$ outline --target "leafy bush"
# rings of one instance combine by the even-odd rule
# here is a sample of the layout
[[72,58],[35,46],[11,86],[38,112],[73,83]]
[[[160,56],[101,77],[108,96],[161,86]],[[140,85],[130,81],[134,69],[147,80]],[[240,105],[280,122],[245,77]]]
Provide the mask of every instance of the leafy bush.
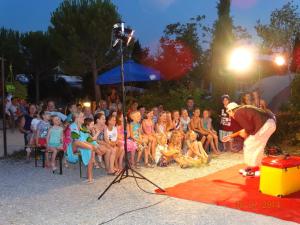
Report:
[[294,79],[291,85],[291,100],[290,98],[292,105],[292,106],[295,110],[300,111],[300,90],[299,92],[300,88],[300,74],[297,74]]
[[158,105],[162,104],[166,110],[175,110],[175,109],[179,110],[186,106],[186,99],[189,97],[193,97],[195,101],[195,105],[200,107],[201,109],[206,108],[210,105],[208,100],[203,100],[204,91],[199,88],[190,88],[186,86],[182,85],[176,85],[167,87],[158,85],[156,88],[152,88],[148,90],[141,96],[137,97],[137,101],[138,101],[140,105],[144,105],[147,108],[151,108]]
[[295,144],[295,142],[296,134],[300,132],[300,112],[296,110],[291,110],[284,112],[280,112],[276,115],[277,121],[277,128],[275,132],[272,136],[271,138],[271,142],[274,143],[278,144],[283,142],[287,142],[287,144],[291,144],[291,145]]

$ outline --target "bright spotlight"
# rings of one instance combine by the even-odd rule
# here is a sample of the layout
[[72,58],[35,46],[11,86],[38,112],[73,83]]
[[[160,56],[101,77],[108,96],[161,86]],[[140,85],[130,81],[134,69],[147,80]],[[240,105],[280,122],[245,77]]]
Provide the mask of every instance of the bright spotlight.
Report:
[[241,47],[234,49],[232,53],[231,54],[229,64],[229,69],[241,72],[241,71],[245,71],[249,69],[252,64],[254,60],[254,56],[252,50],[247,48]]
[[91,107],[91,102],[85,102],[84,101],[83,106],[87,108]]
[[283,66],[286,62],[284,57],[279,55],[277,56],[276,56],[274,60],[275,64],[279,66]]

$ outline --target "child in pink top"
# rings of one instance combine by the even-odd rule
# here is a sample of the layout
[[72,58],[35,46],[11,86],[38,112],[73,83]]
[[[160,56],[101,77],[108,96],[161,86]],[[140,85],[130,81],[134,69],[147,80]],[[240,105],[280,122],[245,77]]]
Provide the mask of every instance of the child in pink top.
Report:
[[[118,141],[118,145],[121,150],[124,151],[124,132],[123,119],[123,115],[120,111],[117,116],[117,123]],[[130,163],[133,167],[135,164],[135,154],[137,147],[136,143],[130,139],[129,139],[127,135],[127,150],[129,154],[130,152]],[[129,131],[129,127],[127,125],[127,131]]]

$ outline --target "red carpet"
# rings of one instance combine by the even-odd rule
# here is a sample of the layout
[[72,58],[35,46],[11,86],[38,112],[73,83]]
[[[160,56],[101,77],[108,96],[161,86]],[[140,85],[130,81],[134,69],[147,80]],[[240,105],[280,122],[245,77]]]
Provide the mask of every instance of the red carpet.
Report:
[[166,195],[183,199],[218,205],[241,210],[270,216],[289,221],[300,223],[300,192],[281,198],[265,195],[259,192],[259,178],[246,178],[238,174],[238,170],[244,166],[242,165],[238,165],[201,178],[188,181],[166,189]]

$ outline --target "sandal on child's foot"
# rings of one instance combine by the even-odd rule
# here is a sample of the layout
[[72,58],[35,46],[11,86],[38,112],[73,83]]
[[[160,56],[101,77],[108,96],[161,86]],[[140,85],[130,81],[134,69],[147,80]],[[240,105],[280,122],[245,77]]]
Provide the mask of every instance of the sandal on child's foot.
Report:
[[140,169],[141,168],[141,164],[138,162],[133,166],[137,169]]
[[91,184],[95,183],[95,180],[93,178],[92,180],[88,180],[87,184]]
[[100,167],[104,169],[105,169],[105,165],[103,161],[100,162]]
[[84,183],[95,182],[95,180],[93,179],[90,180],[88,179],[81,181]]
[[53,167],[52,170],[53,175],[57,169],[57,167]]
[[145,168],[154,168],[154,166],[149,163],[147,163],[146,165],[145,163]]

